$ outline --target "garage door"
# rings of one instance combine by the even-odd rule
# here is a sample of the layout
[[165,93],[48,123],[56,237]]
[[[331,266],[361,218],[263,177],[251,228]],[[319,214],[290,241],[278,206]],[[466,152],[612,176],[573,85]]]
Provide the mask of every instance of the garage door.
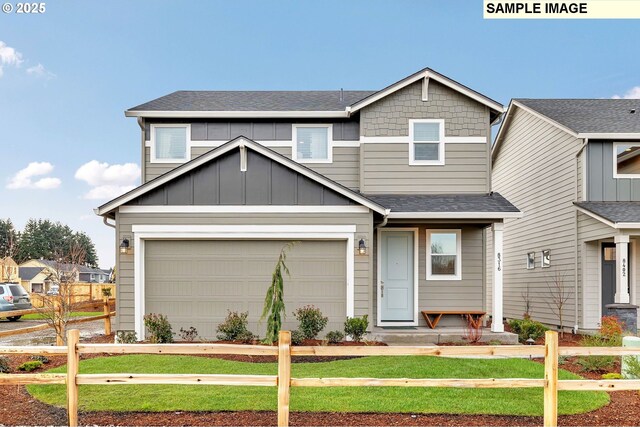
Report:
[[[217,325],[225,318],[228,310],[249,312],[249,324],[251,331],[264,337],[266,322],[259,322],[266,291],[271,281],[271,276],[280,251],[287,241],[245,240],[204,240],[180,241],[148,240],[145,244],[145,313],[160,313],[168,316],[174,331],[194,326],[202,337],[214,338]],[[287,264],[291,273],[291,278],[285,277],[286,328],[297,328],[297,323],[291,314],[296,308],[309,304],[319,307],[330,322],[324,332],[336,329],[342,329],[346,313],[346,241],[300,241],[292,248],[288,255]]]

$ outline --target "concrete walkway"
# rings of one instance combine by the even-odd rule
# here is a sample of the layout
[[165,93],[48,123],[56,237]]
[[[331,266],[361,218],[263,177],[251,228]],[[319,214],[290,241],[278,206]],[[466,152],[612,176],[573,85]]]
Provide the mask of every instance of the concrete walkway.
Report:
[[[445,327],[432,329],[425,327],[417,327],[409,329],[386,329],[379,327],[374,327],[367,338],[384,342],[389,345],[436,345],[448,343],[464,343],[465,328],[461,327]],[[487,344],[494,341],[504,344],[518,344],[518,335],[508,332],[496,333],[487,328],[482,330],[484,331],[480,342]]]

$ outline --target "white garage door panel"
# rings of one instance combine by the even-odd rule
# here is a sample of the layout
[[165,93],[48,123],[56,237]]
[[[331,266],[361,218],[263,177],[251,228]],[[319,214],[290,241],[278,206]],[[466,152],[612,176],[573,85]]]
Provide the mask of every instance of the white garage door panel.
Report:
[[[264,336],[265,322],[259,322],[265,295],[280,250],[287,242],[257,240],[247,241],[215,240],[171,241],[149,240],[145,242],[145,312],[167,314],[175,331],[192,326],[196,327],[200,335],[207,338],[214,338],[217,325],[224,319],[228,311],[249,311],[249,323],[251,331]],[[323,333],[336,329],[342,329],[346,313],[346,241],[301,241],[295,245],[288,255],[287,264],[291,273],[291,278],[285,276],[285,302],[287,309],[285,327],[294,329],[298,326],[292,314],[296,308],[309,304],[319,307],[325,316],[329,317],[329,324]]]

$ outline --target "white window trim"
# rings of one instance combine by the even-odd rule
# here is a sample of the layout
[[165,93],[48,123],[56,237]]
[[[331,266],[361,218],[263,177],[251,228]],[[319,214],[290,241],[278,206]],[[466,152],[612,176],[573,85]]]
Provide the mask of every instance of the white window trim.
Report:
[[238,240],[247,239],[251,240],[268,239],[317,240],[345,240],[346,246],[346,317],[354,317],[355,309],[355,253],[354,249],[356,226],[352,225],[337,226],[333,225],[233,225],[229,226],[211,225],[155,225],[141,224],[132,226],[135,250],[134,255],[134,323],[135,331],[139,339],[144,340],[145,336],[145,330],[143,318],[145,313],[145,241],[155,239],[168,240],[201,239],[205,240],[228,239]]
[[639,145],[640,147],[640,143],[624,142],[614,142],[612,145],[613,154],[612,152],[613,173],[613,177],[615,178],[638,179],[640,179],[640,173],[636,174],[621,174],[617,173],[617,148],[620,146]]
[[[444,133],[445,123],[444,119],[409,119],[409,165],[445,165],[445,137]],[[417,141],[414,141],[414,125],[418,123],[439,123],[439,141],[419,141],[416,143],[439,143],[438,151],[439,155],[439,160],[416,160],[415,157],[414,145]]]
[[[376,266],[377,270],[377,314],[376,325],[380,327],[385,326],[418,326],[419,322],[419,246],[419,228],[394,228],[377,228],[377,257],[378,261]],[[414,263],[414,303],[413,307],[414,311],[413,317],[413,321],[409,322],[394,322],[382,320],[382,304],[380,286],[381,288],[381,277],[382,271],[381,266],[382,248],[382,232],[393,232],[395,231],[412,231],[414,236],[414,245],[413,249]]]
[[[191,137],[191,124],[175,123],[169,123],[165,124],[150,124],[150,163],[162,163],[179,164],[188,162],[191,158],[191,150],[192,146]],[[180,128],[185,128],[186,136],[186,148],[185,159],[160,159],[156,158],[155,129],[158,128]]]
[[[426,280],[462,280],[462,261],[461,250],[462,246],[461,229],[426,229],[426,242],[427,246],[426,255]],[[431,259],[431,235],[434,233],[456,233],[456,255],[457,259],[456,266],[456,273],[453,275],[444,275],[432,274]]]
[[[535,269],[535,252],[528,252],[526,256],[526,268],[527,270],[531,270]],[[529,262],[529,255],[532,254],[533,254],[533,263],[530,267]]]
[[[325,124],[319,123],[317,124],[292,124],[292,160],[303,164],[312,163],[320,164],[323,163],[333,163],[333,144],[334,146],[333,137],[333,124]],[[328,159],[298,159],[297,154],[297,128],[327,128],[327,151]]]

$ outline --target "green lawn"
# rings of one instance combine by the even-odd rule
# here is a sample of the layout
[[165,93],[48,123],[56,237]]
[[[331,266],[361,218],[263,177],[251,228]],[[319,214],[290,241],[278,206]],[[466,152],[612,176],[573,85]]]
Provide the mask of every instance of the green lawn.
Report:
[[[69,315],[72,317],[77,317],[96,316],[104,314],[101,312],[73,312]],[[45,318],[46,317],[39,313],[35,313],[33,314],[29,314],[22,316],[22,319],[27,320],[41,320]]]
[[[467,389],[376,387],[337,387],[333,388],[291,388],[291,411],[385,412],[492,414],[531,415],[543,415],[543,389]],[[87,411],[209,411],[276,410],[277,392],[275,387],[250,387],[143,385],[99,385],[95,386],[80,386],[79,399],[80,409]],[[369,357],[320,363],[297,363],[292,365],[292,377],[350,377],[469,378],[543,378],[543,365],[524,359],[465,359],[408,356],[404,357]],[[278,366],[274,363],[248,363],[190,356],[127,355],[107,358],[95,358],[80,362],[80,373],[169,373],[276,374]],[[559,392],[560,414],[582,413],[597,409],[609,402],[609,394],[602,392]],[[41,401],[58,406],[65,406],[65,387],[56,385],[28,386],[29,392]],[[560,379],[574,379],[579,377],[561,370]],[[64,372],[66,367],[59,367],[50,372]]]

